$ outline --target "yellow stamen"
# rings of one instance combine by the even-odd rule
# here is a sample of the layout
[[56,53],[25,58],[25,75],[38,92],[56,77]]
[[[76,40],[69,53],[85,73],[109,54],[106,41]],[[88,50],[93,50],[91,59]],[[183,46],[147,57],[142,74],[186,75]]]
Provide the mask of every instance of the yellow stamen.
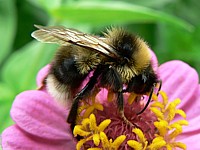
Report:
[[159,136],[160,137],[156,137],[148,147],[150,150],[158,150],[160,148],[164,147],[166,144],[166,140],[165,142],[164,138]]
[[182,126],[181,125],[174,123],[176,124],[170,125],[170,127],[172,131],[169,135],[169,139],[173,139],[181,133],[182,133]]
[[155,114],[158,119],[164,119],[164,115],[159,109],[155,107],[151,107],[150,110]]
[[185,120],[186,116],[186,115],[184,111],[180,109],[178,109],[174,112],[176,112],[176,114],[178,114],[184,118]]
[[120,135],[122,136],[118,136],[114,141],[112,145],[112,147],[115,147],[113,148],[118,149],[121,144],[123,143],[126,138],[126,136],[124,135]]
[[86,141],[86,139],[81,139],[76,145],[76,149],[79,150],[81,150],[81,148]]
[[94,112],[94,110],[98,110],[103,111],[103,105],[99,103],[95,102],[94,102],[90,105],[85,105],[88,107],[85,107],[85,111],[83,115],[83,118],[85,118],[89,117],[90,114]]
[[[149,108],[153,112],[158,120],[154,121],[154,125],[158,131],[151,137],[156,137],[151,141],[149,141],[141,129],[137,128],[133,128],[132,132],[134,132],[136,136],[136,140],[128,140],[127,143],[128,146],[134,149],[141,150],[147,150],[164,149],[171,150],[176,148],[180,148],[184,150],[186,149],[186,144],[176,141],[176,137],[181,134],[184,126],[188,125],[188,121],[186,119],[185,121],[186,115],[184,111],[176,108],[178,104],[182,101],[178,98],[171,102],[169,102],[166,93],[160,90],[160,94],[162,98],[161,102],[158,100],[158,96],[155,94],[153,94],[153,101]],[[115,150],[119,149],[123,142],[125,141],[126,137],[125,135],[121,135],[113,139],[109,139],[104,131],[108,127],[111,122],[111,119],[106,119],[101,122],[97,126],[97,121],[95,115],[92,113],[96,111],[94,110],[99,110],[103,111],[103,105],[99,103],[95,102],[95,98],[93,96],[91,105],[84,103],[85,106],[82,107],[82,118],[81,125],[76,125],[73,132],[74,136],[80,135],[85,138],[79,141],[76,148],[79,150],[83,147],[85,143],[89,142],[93,142],[93,144],[97,147],[89,148],[89,150]],[[132,104],[138,95],[131,93],[128,98],[128,104]],[[185,119],[180,120],[173,122],[174,118],[177,114],[181,116]],[[108,100],[113,99],[113,93],[108,91]]]
[[157,102],[157,101],[153,103],[152,102],[151,107],[153,107],[163,109],[164,109],[164,105],[160,102]]
[[152,96],[152,100],[157,101],[158,101],[158,96],[157,95],[153,93]]
[[186,148],[187,148],[185,144],[180,142],[175,142],[175,144],[174,142],[172,146],[175,147],[182,148],[180,149],[186,150]]
[[96,118],[94,114],[92,114],[89,116],[90,122],[90,130],[92,131],[93,130],[97,130]]
[[124,141],[126,137],[125,135],[118,136],[114,141],[111,139],[109,141],[105,133],[103,131],[102,133],[101,131],[100,136],[102,143],[102,145],[103,149],[114,150],[118,150],[118,149],[120,146]]
[[103,111],[103,105],[101,104],[95,103],[94,108],[98,110]]
[[[86,119],[83,119],[82,123],[81,121],[82,127],[83,129],[87,129],[89,125],[90,119],[88,118],[84,118]],[[77,124],[77,126],[78,126],[78,125]]]
[[[181,100],[179,99],[178,98],[171,102],[168,102],[168,98],[165,92],[161,91],[160,92],[160,93],[162,97],[162,102],[161,102],[157,104],[152,104],[151,108],[150,108],[153,113],[158,117],[158,121],[154,122],[155,127],[158,129],[158,134],[155,136],[160,137],[162,137],[166,144],[164,147],[170,150],[171,149],[178,147],[179,147],[178,145],[179,145],[183,146],[183,150],[185,145],[186,144],[180,143],[182,142],[175,142],[175,138],[180,134],[182,133],[182,126],[184,125],[188,125],[188,121],[184,120],[179,120],[173,123],[171,123],[175,116],[177,114],[181,115],[184,118],[186,118],[186,115],[184,111],[176,108],[179,103],[180,105]],[[151,148],[153,144],[153,142],[152,141]],[[153,146],[155,149],[157,148]],[[178,143],[180,144],[177,145],[177,144]],[[164,145],[164,142],[163,143]]]
[[131,131],[133,132],[137,135],[140,141],[140,142],[145,143],[146,140],[147,142],[147,140],[144,135],[142,131],[140,129],[136,128],[135,128]]
[[173,124],[178,124],[182,126],[185,125],[185,126],[189,125],[188,121],[186,120],[179,120],[175,122],[170,125],[173,126]]
[[83,116],[83,118],[88,118],[90,114],[94,111],[94,107],[88,107],[84,113]]
[[168,102],[168,98],[165,92],[161,91],[160,90],[160,94],[162,98],[162,102],[158,101],[156,97],[153,99],[155,99],[151,106],[150,105],[150,110],[155,114],[158,119],[158,120],[154,122],[155,127],[157,128],[158,132],[158,133],[154,135],[156,136],[151,143],[148,143],[147,140],[144,135],[140,129],[133,129],[133,132],[138,136],[139,140],[137,141],[133,140],[129,140],[127,143],[129,146],[135,149],[139,149],[142,150],[146,149],[153,150],[157,149],[166,148],[167,150],[171,150],[178,147],[184,149],[186,149],[186,145],[180,142],[176,142],[175,139],[178,135],[182,133],[182,126],[184,125],[188,125],[188,122],[185,120],[179,120],[173,123],[171,123],[175,116],[177,114],[181,115],[184,118],[186,118],[186,115],[184,111],[176,108],[179,103],[180,103],[180,99],[176,99],[172,102]]
[[92,138],[92,136],[88,137],[84,139],[81,139],[76,145],[76,150],[81,150],[81,148],[85,142],[86,143],[88,140],[89,142]]
[[162,96],[163,104],[166,106],[168,102],[168,98],[165,92],[163,91],[159,91],[159,94]]
[[107,137],[105,133],[104,132],[100,132],[100,137],[102,144],[103,147],[108,147],[109,146],[109,142]]
[[82,136],[86,140],[82,140],[78,141],[77,145],[77,149],[80,149],[84,144],[85,143],[89,141],[93,141],[96,146],[98,146],[100,143],[100,132],[103,132],[106,127],[110,124],[111,120],[109,119],[107,119],[101,122],[99,126],[98,126],[96,122],[96,118],[94,114],[90,114],[89,118],[82,119],[84,120],[81,123],[81,125],[76,125],[74,128],[73,133],[75,137],[78,135]]
[[139,149],[144,150],[147,148],[148,142],[143,133],[142,130],[138,129],[139,128],[135,128],[131,131],[134,132],[139,139],[139,141],[131,140],[127,141],[127,144],[131,147],[135,149]]
[[86,149],[89,150],[102,150],[102,148],[88,148],[90,149]]
[[114,93],[110,91],[108,91],[107,98],[108,102],[112,102],[114,98]]
[[78,135],[83,136],[87,136],[91,133],[83,130],[81,125],[76,125],[74,128],[73,133],[75,137]]
[[175,99],[175,100],[171,102],[168,106],[165,111],[167,115],[166,116],[166,120],[171,121],[173,120],[176,112],[176,106],[181,102],[180,99]]
[[166,127],[168,126],[168,122],[164,120],[162,120],[154,122],[155,127],[158,129],[159,133],[159,136],[160,134],[163,138],[167,133],[167,131],[168,131]]
[[90,100],[89,102],[86,100],[82,101],[82,105],[78,108],[78,114],[79,114],[77,118],[77,121],[76,121],[78,125],[80,123],[82,119],[87,118],[91,115],[90,114],[94,113],[96,109],[97,110],[103,111],[103,105],[99,103],[96,99],[96,95],[98,94],[99,90],[97,89],[95,89],[91,97],[90,96]]
[[143,150],[143,146],[142,143],[138,142],[134,140],[131,140],[127,141],[127,144],[132,148],[136,150]]
[[107,120],[102,121],[99,126],[99,128],[98,126],[99,131],[104,131],[107,126],[111,123],[111,120],[109,119],[105,119]]
[[93,136],[93,140],[95,145],[98,146],[100,142],[100,138],[99,134],[94,134]]
[[128,99],[129,106],[130,105],[133,103],[137,96],[138,95],[132,92],[129,96]]

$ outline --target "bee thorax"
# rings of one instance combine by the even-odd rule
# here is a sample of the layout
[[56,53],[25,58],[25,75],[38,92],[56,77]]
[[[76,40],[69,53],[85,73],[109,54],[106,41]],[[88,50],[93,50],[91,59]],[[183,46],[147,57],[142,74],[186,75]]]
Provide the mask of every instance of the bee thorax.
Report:
[[90,71],[94,69],[100,64],[101,60],[98,55],[98,53],[91,53],[87,55],[75,56],[75,58],[76,66],[78,70],[80,73],[81,74],[86,74]]
[[125,65],[123,66],[117,66],[116,68],[119,74],[121,75],[123,83],[126,83],[130,81],[134,76],[138,74],[136,70],[133,68],[128,67],[130,66]]

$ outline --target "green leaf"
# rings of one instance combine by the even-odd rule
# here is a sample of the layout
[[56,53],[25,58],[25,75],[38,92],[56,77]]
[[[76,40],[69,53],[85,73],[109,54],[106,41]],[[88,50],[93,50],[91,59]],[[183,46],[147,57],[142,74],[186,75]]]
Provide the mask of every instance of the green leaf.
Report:
[[11,105],[7,104],[3,104],[5,105],[1,105],[0,108],[1,109],[0,114],[1,112],[0,117],[0,125],[1,123],[0,129],[0,133],[6,128],[11,125],[13,124],[13,122],[10,116],[10,111]]
[[16,30],[16,14],[13,0],[5,0],[0,2],[0,34],[1,32],[0,41],[0,47],[1,45],[0,54],[0,65],[2,62],[9,53],[13,45],[13,42]]
[[[11,88],[6,84],[2,82],[0,82],[0,103],[3,104],[3,103],[7,103],[11,104],[12,102],[13,97],[14,99],[15,94]],[[1,108],[0,111],[2,110]]]
[[0,124],[1,122],[0,130],[0,135],[3,131],[3,130],[10,126],[14,124],[13,120],[10,118],[9,113],[5,115],[2,115],[6,118],[5,119],[1,121],[0,119]]
[[178,0],[138,0],[140,1],[136,0],[131,0],[132,3],[148,7],[154,7],[152,8],[159,7],[159,8],[165,6],[167,4],[176,2]]
[[0,108],[0,125],[1,123],[0,129],[0,133],[7,127],[12,124],[12,121],[10,117],[10,109],[15,95],[13,91],[4,83],[1,82],[0,85],[0,105],[1,103]]
[[79,2],[66,5],[51,10],[51,13],[55,20],[60,21],[66,21],[80,23],[85,23],[95,25],[102,25],[119,24],[123,23],[154,22],[164,22],[180,27],[178,28],[183,28],[190,31],[194,28],[193,27],[192,25],[180,19],[173,16],[160,11],[157,11],[149,8],[136,5],[134,5],[122,2],[93,2],[89,1],[91,2]]
[[38,7],[48,11],[49,10],[53,8],[58,7],[62,4],[62,0],[52,0],[51,2],[48,0],[28,0],[29,2]]
[[42,67],[48,63],[49,63],[56,48],[56,46],[52,44],[43,44],[35,41],[28,44],[16,52],[12,55],[4,66],[2,70],[2,80],[7,84],[17,93],[32,88],[36,88],[36,81],[35,81],[37,73]]

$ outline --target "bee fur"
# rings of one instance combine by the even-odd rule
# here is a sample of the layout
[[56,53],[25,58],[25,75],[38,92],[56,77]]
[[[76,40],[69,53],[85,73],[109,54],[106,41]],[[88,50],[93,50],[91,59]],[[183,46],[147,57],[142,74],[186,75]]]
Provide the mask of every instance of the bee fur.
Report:
[[[65,101],[69,101],[70,110],[67,122],[71,124],[72,130],[76,123],[77,112],[80,100],[85,99],[90,95],[95,88],[105,88],[116,94],[116,103],[122,118],[129,124],[132,125],[126,118],[124,114],[124,104],[123,93],[134,93],[138,95],[150,95],[147,104],[149,103],[154,89],[158,83],[160,83],[156,74],[153,69],[151,62],[151,57],[149,48],[146,42],[145,42],[139,37],[128,32],[121,28],[111,28],[104,33],[104,37],[99,37],[80,32],[76,30],[70,29],[63,27],[46,27],[35,25],[39,29],[32,33],[32,36],[39,41],[49,43],[57,43],[61,46],[56,53],[54,58],[51,63],[52,66],[48,75],[46,84],[49,92],[54,98],[60,100],[60,98],[63,104]],[[83,88],[80,87],[91,72],[93,73],[89,80]],[[140,114],[146,109],[147,105],[146,105],[144,109],[137,113]]]

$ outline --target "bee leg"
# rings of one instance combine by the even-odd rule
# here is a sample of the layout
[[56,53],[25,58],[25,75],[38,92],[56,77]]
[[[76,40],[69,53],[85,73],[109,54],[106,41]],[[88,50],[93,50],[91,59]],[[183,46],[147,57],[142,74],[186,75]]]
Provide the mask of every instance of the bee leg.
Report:
[[123,100],[124,102],[123,97],[123,91],[116,93],[118,94],[117,99],[117,103],[120,115],[124,122],[131,127],[135,127],[139,128],[137,125],[129,121],[126,117],[124,113],[124,104]]
[[124,113],[124,106],[123,93],[121,92],[116,93],[118,94],[117,99],[117,104],[119,111],[120,115],[126,124],[130,125],[131,127],[134,126],[126,117]]
[[97,82],[98,77],[101,73],[101,69],[99,69],[97,68],[94,72],[93,76],[90,79],[86,85],[76,96],[73,101],[72,106],[69,113],[68,117],[67,122],[71,124],[71,126],[72,132],[76,123],[76,121],[78,110],[79,101],[87,96],[88,96],[88,95],[94,87]]
[[135,125],[130,122],[126,117],[124,113],[124,107],[123,90],[123,84],[121,78],[121,77],[115,68],[111,66],[106,66],[106,68],[105,68],[103,73],[102,74],[100,80],[102,81],[100,81],[102,86],[105,87],[109,87],[109,89],[113,92],[117,94],[117,105],[119,112],[120,115],[126,124],[130,125],[131,127]]

